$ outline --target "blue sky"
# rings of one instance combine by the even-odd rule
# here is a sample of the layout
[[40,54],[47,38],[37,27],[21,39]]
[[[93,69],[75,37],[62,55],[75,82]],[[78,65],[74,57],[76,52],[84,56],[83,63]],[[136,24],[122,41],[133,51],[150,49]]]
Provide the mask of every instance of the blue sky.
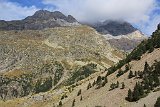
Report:
[[22,6],[24,7],[25,6],[29,7],[34,5],[35,6],[40,9],[43,9],[50,6],[51,7],[53,7],[53,5],[51,5],[47,4],[47,5],[42,2],[42,0],[8,0],[9,2],[13,2],[18,3]]
[[19,20],[24,18],[27,16],[33,15],[35,11],[42,9],[53,11],[58,10],[62,12],[67,15],[70,14],[74,16],[77,20],[81,21],[90,22],[103,21],[108,19],[108,20],[112,19],[113,20],[124,20],[129,22],[144,33],[148,35],[150,35],[156,28],[158,23],[160,23],[160,0],[0,0],[0,20]]

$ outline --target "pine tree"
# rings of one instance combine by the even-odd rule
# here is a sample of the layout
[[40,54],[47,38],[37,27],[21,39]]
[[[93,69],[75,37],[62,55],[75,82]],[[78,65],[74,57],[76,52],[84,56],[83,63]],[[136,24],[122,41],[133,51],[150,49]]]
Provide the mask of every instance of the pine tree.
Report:
[[154,81],[153,76],[149,76],[149,81],[150,89],[153,90],[153,83]]
[[111,91],[113,88],[114,90],[113,84],[113,82],[110,86]]
[[145,103],[144,106],[145,107],[146,107]]
[[153,44],[151,44],[149,51],[149,53],[153,52],[154,50]]
[[118,74],[117,73],[116,77],[119,77],[124,74],[124,70],[123,72],[122,69],[119,69]]
[[124,89],[125,87],[125,85],[123,81],[122,84],[122,88],[120,89]]
[[92,87],[90,82],[87,87],[87,90],[91,88]]
[[147,77],[144,77],[144,89],[150,90],[149,89],[149,81]]
[[99,75],[97,78],[96,84],[99,85],[101,83],[102,79],[101,75],[100,77]]
[[103,83],[102,82],[102,87],[104,87],[107,82],[108,82],[107,77],[105,77]]
[[62,105],[62,101],[59,102],[59,107],[63,106]]
[[105,77],[104,82],[107,83],[108,83],[108,81],[107,77]]
[[148,74],[150,70],[150,67],[148,63],[146,62],[145,61],[144,70],[144,74]]
[[98,89],[102,87],[102,78],[103,77],[99,76],[98,75],[96,83],[97,85],[96,89]]
[[129,62],[126,66],[125,64],[125,71],[127,72],[130,68]]
[[143,96],[144,94],[144,90],[143,86],[139,84],[139,92],[140,96]]
[[119,82],[117,80],[116,88],[120,87],[119,86]]
[[139,71],[138,70],[138,74],[139,78],[143,78],[143,73]]
[[115,89],[117,85],[114,83],[113,82],[110,86],[110,90],[111,90]]
[[82,101],[82,97],[81,95],[80,101]]
[[129,102],[130,100],[130,103],[133,99],[133,97],[131,89],[129,89],[128,91],[128,95],[127,98]]
[[154,82],[154,86],[156,87],[160,85],[160,81],[157,75],[154,74],[153,76]]
[[160,97],[158,97],[156,103],[155,102],[154,107],[160,107]]
[[133,72],[130,70],[128,77],[129,79],[133,77]]
[[77,94],[77,96],[81,95],[81,89],[80,89]]
[[72,103],[72,107],[76,106],[75,105],[75,98]]
[[133,91],[133,101],[135,101],[139,100],[139,98],[140,96],[138,83],[136,83],[136,84]]

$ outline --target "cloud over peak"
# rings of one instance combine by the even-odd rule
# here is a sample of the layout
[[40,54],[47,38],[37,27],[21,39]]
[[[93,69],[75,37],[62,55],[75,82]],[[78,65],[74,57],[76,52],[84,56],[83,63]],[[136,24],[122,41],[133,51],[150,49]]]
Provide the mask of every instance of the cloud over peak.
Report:
[[35,12],[41,8],[42,9],[53,11],[58,10],[67,15],[73,15],[78,21],[85,22],[92,22],[108,20],[121,20],[126,21],[131,23],[143,32],[149,35],[155,30],[157,25],[160,21],[160,1],[158,0],[25,0],[21,1],[11,0],[0,0],[0,20],[18,20],[34,14],[34,12]]
[[136,22],[148,20],[150,12],[154,10],[155,9],[156,1],[154,0],[43,0],[43,3],[48,4],[52,4],[56,6],[58,10],[59,10],[67,14],[71,14],[81,21],[93,21],[97,20],[116,19],[124,19],[130,22]]

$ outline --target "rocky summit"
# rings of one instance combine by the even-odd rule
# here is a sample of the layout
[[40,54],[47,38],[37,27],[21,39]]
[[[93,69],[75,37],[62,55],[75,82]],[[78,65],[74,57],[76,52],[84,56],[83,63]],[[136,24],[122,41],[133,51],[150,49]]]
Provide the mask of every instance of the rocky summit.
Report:
[[52,12],[45,10],[40,10],[36,12],[35,13],[35,14],[31,16],[29,16],[26,18],[22,20],[8,21],[1,20],[0,23],[0,30],[40,30],[46,28],[51,28],[63,26],[66,26],[79,25],[79,24],[76,19],[72,16],[70,15],[66,16],[60,12],[58,11]]
[[103,34],[109,34],[115,36],[122,35],[126,35],[133,32],[137,30],[137,29],[133,27],[130,23],[123,21],[121,21],[107,20],[103,22],[98,22],[90,25],[97,30],[99,32]]

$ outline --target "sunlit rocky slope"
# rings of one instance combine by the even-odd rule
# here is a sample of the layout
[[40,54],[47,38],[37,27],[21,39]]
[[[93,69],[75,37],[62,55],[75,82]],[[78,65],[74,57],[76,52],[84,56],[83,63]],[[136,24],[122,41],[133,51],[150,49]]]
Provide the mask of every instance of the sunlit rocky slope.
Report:
[[[47,91],[55,86],[60,85],[63,81],[63,85],[67,85],[87,77],[91,74],[97,71],[104,70],[117,62],[123,58],[123,53],[111,47],[110,45],[103,36],[97,33],[94,29],[87,26],[77,26],[75,27],[61,27],[50,29],[46,29],[39,31],[40,30],[31,31],[33,30],[19,31],[0,31],[0,58],[1,66],[0,64],[1,82],[1,90],[3,90],[1,93],[2,96],[1,99],[11,99],[17,97],[22,97],[28,95],[32,93],[37,93],[43,91]],[[82,68],[82,74],[69,81],[68,78],[70,78],[74,75],[70,74],[78,71],[77,70],[84,66],[88,65],[86,64],[90,64],[91,68],[90,72]],[[47,87],[43,90],[39,89],[37,92],[35,88],[37,81],[39,81],[42,83],[51,80],[51,86]],[[16,91],[16,96],[12,94]],[[87,74],[83,74],[83,72],[87,72]],[[92,65],[96,66],[93,69]],[[4,92],[8,92],[5,95]]]

